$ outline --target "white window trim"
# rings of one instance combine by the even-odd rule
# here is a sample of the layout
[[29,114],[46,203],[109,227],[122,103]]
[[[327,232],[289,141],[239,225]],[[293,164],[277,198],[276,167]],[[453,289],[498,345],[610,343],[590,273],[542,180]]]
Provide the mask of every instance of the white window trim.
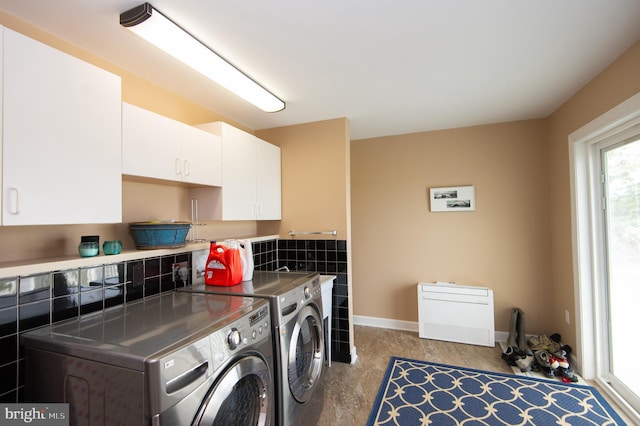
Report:
[[[604,272],[600,269],[603,264],[600,238],[602,227],[600,212],[596,210],[600,205],[593,183],[600,181],[599,172],[599,152],[593,148],[598,143],[630,127],[640,123],[640,92],[569,135],[568,141],[569,145],[573,265],[575,301],[577,322],[576,326],[578,355],[576,368],[586,380],[596,380],[608,393],[613,392],[607,384],[597,380],[606,367],[606,360],[599,356],[598,347],[606,336],[606,321],[597,317],[596,305],[603,302],[603,295],[596,291],[595,280],[604,277]],[[612,395],[628,412],[629,407],[616,397]]]

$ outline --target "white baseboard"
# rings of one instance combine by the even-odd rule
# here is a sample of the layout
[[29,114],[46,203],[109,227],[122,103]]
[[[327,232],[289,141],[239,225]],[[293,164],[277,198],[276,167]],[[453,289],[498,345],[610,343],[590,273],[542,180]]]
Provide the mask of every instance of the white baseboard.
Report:
[[495,331],[495,340],[498,342],[507,342],[509,336],[509,332],[503,331]]
[[365,326],[381,328],[398,330],[418,332],[418,323],[410,321],[396,320],[366,316],[362,316],[354,315],[353,320],[354,325],[358,325]]
[[[418,333],[419,329],[418,322],[411,321],[397,320],[382,318],[365,316],[353,315],[353,321],[354,325],[366,326],[373,327],[406,331],[409,331]],[[495,331],[495,341],[507,341],[509,333],[505,331]]]

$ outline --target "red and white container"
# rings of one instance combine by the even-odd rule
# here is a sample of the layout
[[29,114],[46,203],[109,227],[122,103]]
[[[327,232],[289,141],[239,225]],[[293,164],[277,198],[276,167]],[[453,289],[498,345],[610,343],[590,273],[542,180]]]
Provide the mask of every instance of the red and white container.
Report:
[[206,285],[223,286],[232,286],[242,282],[243,274],[243,268],[240,251],[236,242],[235,244],[231,243],[229,247],[217,243],[212,241],[210,247],[210,252],[206,263],[204,279]]

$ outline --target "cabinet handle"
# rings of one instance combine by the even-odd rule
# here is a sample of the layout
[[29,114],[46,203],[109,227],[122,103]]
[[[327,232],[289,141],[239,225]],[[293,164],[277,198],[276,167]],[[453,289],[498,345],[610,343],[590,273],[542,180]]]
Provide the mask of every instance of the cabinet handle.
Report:
[[181,175],[182,173],[181,164],[181,160],[180,158],[176,158],[175,161],[175,171],[176,175]]
[[19,189],[15,187],[11,187],[9,190],[9,213],[14,215],[18,215],[19,213]]
[[183,163],[183,172],[184,176],[189,176],[190,174],[190,163],[188,159],[185,159]]

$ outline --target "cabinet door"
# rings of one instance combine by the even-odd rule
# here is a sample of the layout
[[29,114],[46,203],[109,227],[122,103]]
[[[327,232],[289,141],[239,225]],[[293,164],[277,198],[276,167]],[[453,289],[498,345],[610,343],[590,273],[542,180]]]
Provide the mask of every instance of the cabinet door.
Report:
[[179,181],[182,179],[181,143],[182,132],[180,123],[163,116],[133,105],[122,103],[122,174],[165,180]]
[[281,210],[281,163],[280,148],[276,146],[256,138],[257,154],[257,219],[262,220],[281,220]]
[[201,219],[210,220],[281,220],[281,181],[280,148],[259,139],[252,135],[223,122],[211,122],[196,127],[221,137],[222,145],[222,189],[217,191],[194,189],[191,194],[198,199]]
[[[4,209],[2,208],[4,196],[3,195],[3,176],[2,143],[2,133],[3,135],[2,125],[3,109],[2,102],[0,102],[0,225],[4,224],[3,223],[3,217]],[[4,27],[0,25],[0,100],[3,99],[3,89],[2,78],[4,70]]]
[[222,157],[221,138],[215,135],[205,131],[185,124],[182,129],[182,176],[183,182],[213,186],[222,186]]
[[4,28],[2,175],[3,197],[2,224],[7,225],[24,225],[120,222],[122,217],[121,198],[121,89],[120,78],[101,69],[15,32]]
[[256,181],[257,177],[256,166],[256,148],[254,136],[234,127],[223,124],[222,133],[223,152],[222,215],[222,220],[256,220]]

